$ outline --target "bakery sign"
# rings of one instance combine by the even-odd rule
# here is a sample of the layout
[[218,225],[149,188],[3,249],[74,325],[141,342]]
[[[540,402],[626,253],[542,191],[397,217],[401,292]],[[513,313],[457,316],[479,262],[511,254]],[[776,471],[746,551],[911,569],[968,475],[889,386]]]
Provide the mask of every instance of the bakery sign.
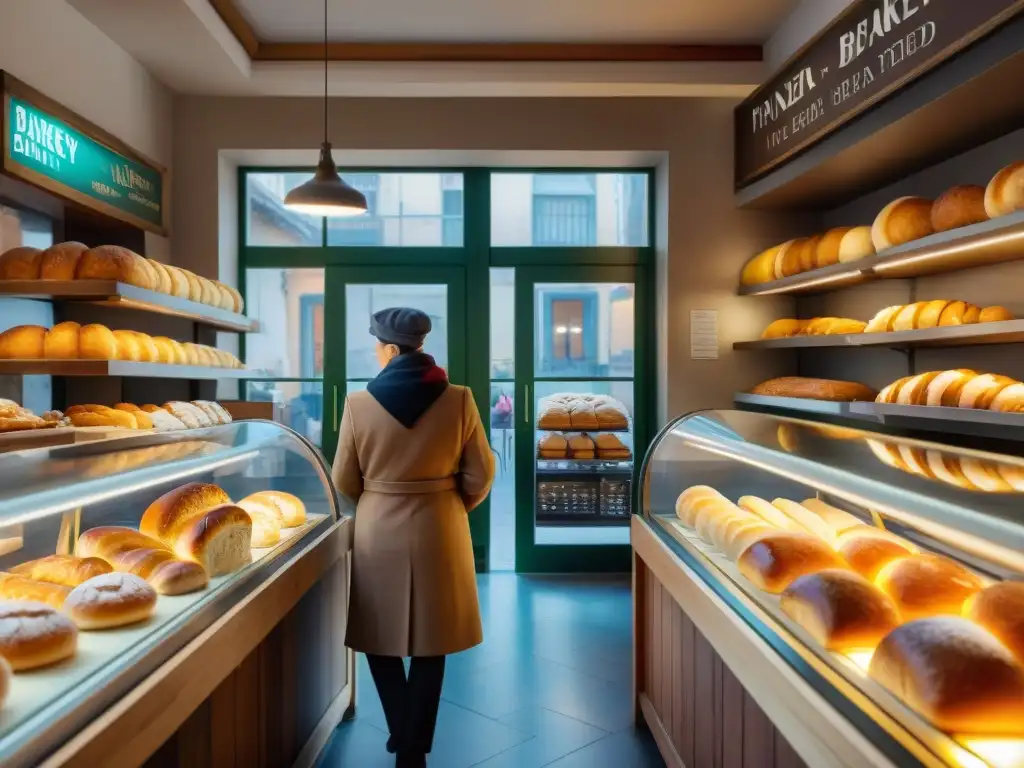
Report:
[[166,171],[105,132],[5,73],[0,73],[3,79],[3,169],[5,173],[22,179],[78,204],[141,228],[167,235]]
[[761,87],[735,110],[736,150],[735,170],[737,187],[745,185],[825,137],[835,129],[1024,10],[1023,0],[857,0],[817,37],[793,57],[772,80]]

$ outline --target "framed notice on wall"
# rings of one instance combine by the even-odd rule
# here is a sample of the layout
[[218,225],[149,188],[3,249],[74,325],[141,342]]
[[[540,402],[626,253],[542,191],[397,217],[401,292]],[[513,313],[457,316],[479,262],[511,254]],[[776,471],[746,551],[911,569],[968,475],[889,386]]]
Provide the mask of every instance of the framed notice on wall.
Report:
[[168,181],[166,169],[130,148],[113,136],[6,73],[0,72],[3,90],[3,172],[24,180],[74,203],[143,229],[162,235],[168,234]]
[[807,149],[859,115],[1023,12],[1024,0],[854,0],[843,13],[794,56],[776,74],[735,110],[735,182],[740,189]]

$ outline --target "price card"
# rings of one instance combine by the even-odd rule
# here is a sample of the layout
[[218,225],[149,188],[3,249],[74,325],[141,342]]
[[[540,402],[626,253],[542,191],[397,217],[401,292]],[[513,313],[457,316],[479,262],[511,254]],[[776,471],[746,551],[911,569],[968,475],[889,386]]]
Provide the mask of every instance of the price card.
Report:
[[691,360],[717,360],[719,356],[718,310],[690,310],[690,330]]

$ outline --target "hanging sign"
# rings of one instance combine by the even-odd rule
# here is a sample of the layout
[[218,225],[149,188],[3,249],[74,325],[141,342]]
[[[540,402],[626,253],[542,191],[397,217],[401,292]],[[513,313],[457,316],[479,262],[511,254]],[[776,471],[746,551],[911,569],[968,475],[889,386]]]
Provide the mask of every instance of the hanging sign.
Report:
[[110,135],[5,73],[0,73],[3,80],[3,169],[5,173],[22,179],[85,207],[163,236],[167,234],[166,170],[132,150]]
[[735,111],[736,152],[735,171],[737,188],[745,185],[815,143],[857,115],[915,79],[1024,10],[1023,0],[857,0]]

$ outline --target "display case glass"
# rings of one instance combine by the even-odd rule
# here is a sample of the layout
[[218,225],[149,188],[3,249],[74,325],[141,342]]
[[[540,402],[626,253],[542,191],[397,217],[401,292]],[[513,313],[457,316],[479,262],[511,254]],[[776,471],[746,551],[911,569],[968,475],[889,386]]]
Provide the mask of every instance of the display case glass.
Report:
[[[40,596],[77,622],[77,647],[70,657],[36,668],[15,670],[0,714],[0,765],[32,765],[113,703],[297,556],[305,547],[350,513],[331,486],[328,468],[319,452],[295,432],[272,422],[246,421],[198,430],[152,434],[0,455],[0,576],[0,600],[9,601],[26,582],[9,579],[32,579],[27,594]],[[29,571],[25,564],[52,556],[97,556],[99,569],[143,578],[157,594],[149,616],[121,626],[90,630],[69,610],[74,590],[61,607],[63,591],[80,579],[66,572]],[[173,530],[160,533],[149,552],[137,542],[100,537],[98,528],[110,526],[139,530],[151,505],[165,494],[193,483],[215,486],[202,509],[181,503],[179,521],[200,539],[217,531],[215,510],[238,504],[231,517],[238,524],[237,508],[248,510],[252,535],[225,534],[205,550],[189,550]],[[200,567],[202,584],[159,580],[162,565],[145,565],[153,556],[152,564],[169,560],[189,573]],[[18,619],[0,618],[0,646],[9,641]],[[262,495],[263,507],[242,500],[265,491],[284,492],[271,497],[291,504],[286,508]]]
[[[709,587],[726,609],[738,614],[821,695],[896,765],[955,765],[1006,768],[1024,766],[1024,676],[1024,584],[1012,584],[1024,577],[1024,459],[772,415],[735,411],[706,411],[685,416],[666,428],[652,445],[641,470],[640,513],[683,564]],[[862,545],[881,541],[893,552],[864,560]]]

